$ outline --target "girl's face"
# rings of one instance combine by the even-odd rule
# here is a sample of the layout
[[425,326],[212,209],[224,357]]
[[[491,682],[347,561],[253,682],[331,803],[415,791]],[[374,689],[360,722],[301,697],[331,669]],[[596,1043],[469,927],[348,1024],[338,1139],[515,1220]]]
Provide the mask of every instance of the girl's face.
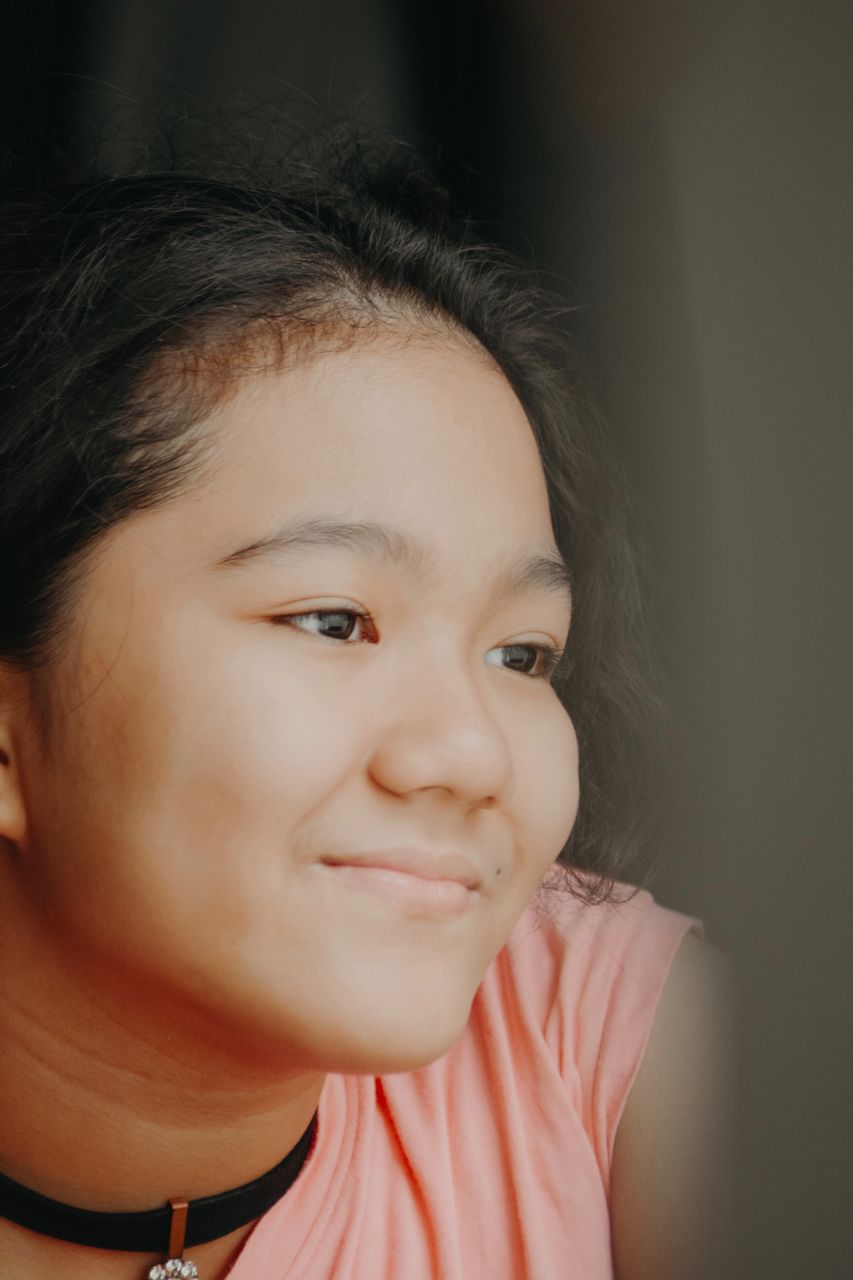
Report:
[[[462,1031],[478,984],[566,839],[578,808],[577,755],[573,726],[549,684],[539,646],[560,648],[567,638],[570,604],[558,570],[539,558],[558,560],[539,457],[525,414],[503,376],[460,339],[388,334],[245,383],[209,420],[219,448],[215,470],[191,492],[116,526],[99,550],[81,591],[76,626],[55,679],[56,724],[49,751],[30,723],[21,756],[28,820],[19,862],[30,923],[67,973],[87,973],[116,1015],[142,1026],[181,1026],[305,1068],[360,1072],[406,1071],[441,1056]],[[424,858],[453,853],[467,859],[481,885],[452,910],[440,909],[328,866],[327,858],[393,856],[401,851]]]

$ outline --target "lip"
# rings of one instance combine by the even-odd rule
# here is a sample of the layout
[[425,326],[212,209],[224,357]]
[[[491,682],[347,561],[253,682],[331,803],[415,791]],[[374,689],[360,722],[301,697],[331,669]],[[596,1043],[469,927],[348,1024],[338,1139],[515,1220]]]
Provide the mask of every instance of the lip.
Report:
[[321,860],[324,864],[332,866],[384,870],[403,873],[427,881],[448,881],[457,883],[469,890],[478,890],[482,884],[482,877],[473,862],[464,855],[453,851],[434,851],[409,847],[390,850],[359,852],[325,856]]
[[455,851],[440,851],[408,846],[378,851],[360,851],[325,855],[319,865],[342,886],[378,901],[384,900],[413,917],[455,919],[466,915],[480,899],[479,889],[483,882],[475,864],[462,854]]

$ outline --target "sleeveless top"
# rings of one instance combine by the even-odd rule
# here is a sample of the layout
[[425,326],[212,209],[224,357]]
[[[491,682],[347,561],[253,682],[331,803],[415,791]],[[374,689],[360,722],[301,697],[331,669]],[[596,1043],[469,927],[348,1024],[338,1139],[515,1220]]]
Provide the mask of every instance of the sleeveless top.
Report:
[[657,1003],[677,947],[687,931],[704,934],[702,922],[657,904],[649,892],[618,885],[620,901],[589,907],[564,893],[548,894],[541,906],[530,903],[478,987],[464,1032],[447,1053],[423,1069],[384,1076],[327,1076],[319,1102],[317,1131],[304,1167],[286,1195],[255,1226],[228,1277],[235,1280],[612,1280],[609,1211],[610,1164],[618,1121],[647,1044]]

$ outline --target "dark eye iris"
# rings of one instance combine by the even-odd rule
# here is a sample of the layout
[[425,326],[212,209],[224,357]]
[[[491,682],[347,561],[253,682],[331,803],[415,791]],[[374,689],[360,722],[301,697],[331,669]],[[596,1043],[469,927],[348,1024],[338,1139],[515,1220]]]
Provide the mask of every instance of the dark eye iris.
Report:
[[528,674],[534,670],[539,655],[538,651],[534,646],[526,645],[507,645],[502,648],[509,659],[505,664],[509,669]]
[[326,611],[314,615],[318,621],[318,632],[328,638],[347,640],[351,637],[359,620],[355,613],[344,611]]

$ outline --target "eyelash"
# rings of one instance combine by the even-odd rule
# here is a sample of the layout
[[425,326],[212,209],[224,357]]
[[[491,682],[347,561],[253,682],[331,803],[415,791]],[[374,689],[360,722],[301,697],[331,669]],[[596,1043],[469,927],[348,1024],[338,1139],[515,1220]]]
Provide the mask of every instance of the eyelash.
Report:
[[[538,661],[542,669],[538,671],[520,671],[516,673],[531,679],[549,680],[563,655],[563,650],[545,644],[531,643],[518,643],[498,647],[507,650],[522,650],[530,652],[534,655],[534,662]],[[291,615],[277,615],[272,620],[275,624],[283,626],[293,626],[297,623],[306,619],[335,617],[340,618],[354,618],[368,625],[376,636],[375,623],[369,613],[353,609],[329,609],[327,610],[313,610]],[[340,640],[346,644],[367,643],[376,643],[376,639],[370,640],[366,639],[352,640],[347,636],[323,636],[318,631],[308,632],[330,640]],[[514,670],[507,666],[505,670]]]

